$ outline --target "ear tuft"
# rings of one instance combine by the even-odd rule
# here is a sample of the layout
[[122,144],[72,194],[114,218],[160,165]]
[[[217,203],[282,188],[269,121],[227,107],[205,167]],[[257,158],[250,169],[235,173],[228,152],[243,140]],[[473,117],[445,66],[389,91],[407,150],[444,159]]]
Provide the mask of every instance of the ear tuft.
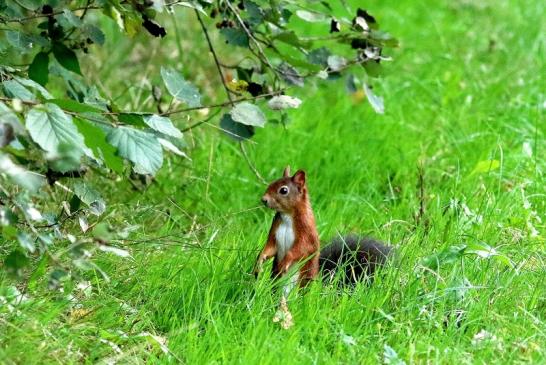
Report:
[[305,171],[301,170],[298,170],[294,175],[292,178],[293,182],[300,186],[304,186],[305,185],[306,177]]
[[288,164],[285,168],[283,173],[283,177],[289,177],[290,175],[290,167]]

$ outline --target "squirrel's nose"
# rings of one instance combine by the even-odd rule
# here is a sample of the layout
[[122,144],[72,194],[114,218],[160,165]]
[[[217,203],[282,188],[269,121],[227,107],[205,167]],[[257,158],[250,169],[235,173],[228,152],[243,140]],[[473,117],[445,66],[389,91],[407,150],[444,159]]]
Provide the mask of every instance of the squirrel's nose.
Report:
[[267,206],[268,200],[264,197],[263,196],[261,200],[263,204]]

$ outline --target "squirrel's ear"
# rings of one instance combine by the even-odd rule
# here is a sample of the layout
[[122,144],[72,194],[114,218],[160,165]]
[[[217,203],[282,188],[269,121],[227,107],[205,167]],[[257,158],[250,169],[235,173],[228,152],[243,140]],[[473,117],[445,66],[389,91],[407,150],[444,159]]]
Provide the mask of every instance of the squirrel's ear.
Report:
[[285,168],[283,173],[283,177],[289,177],[290,175],[290,167],[288,164]]
[[292,178],[293,182],[300,186],[304,186],[305,184],[306,176],[305,171],[301,170],[298,170],[294,175]]

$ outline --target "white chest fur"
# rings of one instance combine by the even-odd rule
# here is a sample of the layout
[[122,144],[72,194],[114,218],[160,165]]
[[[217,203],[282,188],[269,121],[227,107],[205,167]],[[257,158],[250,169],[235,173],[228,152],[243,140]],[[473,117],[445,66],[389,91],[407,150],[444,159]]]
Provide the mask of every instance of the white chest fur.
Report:
[[294,242],[295,236],[294,232],[293,223],[291,216],[285,214],[281,214],[281,222],[277,229],[275,234],[277,249],[277,259],[278,261],[282,260],[288,251],[292,246]]

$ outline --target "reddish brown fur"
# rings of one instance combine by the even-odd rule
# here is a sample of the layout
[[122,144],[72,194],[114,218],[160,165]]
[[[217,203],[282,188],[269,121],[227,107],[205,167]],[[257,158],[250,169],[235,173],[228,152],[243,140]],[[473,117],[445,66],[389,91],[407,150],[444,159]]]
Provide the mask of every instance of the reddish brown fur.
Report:
[[[301,262],[306,262],[300,269],[299,286],[305,286],[308,282],[316,277],[319,271],[319,255],[320,245],[314,217],[309,198],[305,178],[305,171],[299,170],[290,178],[289,167],[286,167],[282,178],[271,183],[263,196],[262,201],[269,207],[277,212],[273,220],[265,247],[257,258],[256,273],[260,271],[264,261],[274,256],[273,277],[284,275],[292,266]],[[281,222],[281,214],[287,214],[292,218],[294,235],[294,242],[292,246],[287,252],[282,260],[277,260],[277,245],[275,233]],[[278,190],[283,186],[288,186],[289,194],[281,195]]]

